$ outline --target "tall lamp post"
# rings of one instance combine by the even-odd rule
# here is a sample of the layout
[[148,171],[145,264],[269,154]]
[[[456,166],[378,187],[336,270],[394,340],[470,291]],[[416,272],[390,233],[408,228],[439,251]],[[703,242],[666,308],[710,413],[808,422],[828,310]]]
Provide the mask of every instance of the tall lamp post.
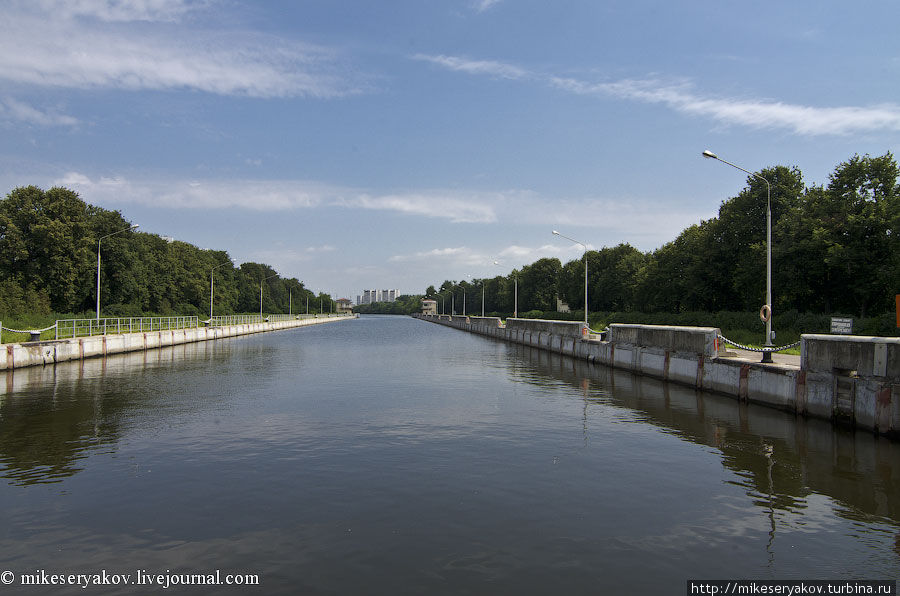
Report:
[[[704,158],[714,159],[722,162],[762,181],[767,185],[767,200],[766,215],[767,229],[766,244],[767,248],[766,261],[766,304],[763,308],[766,312],[766,334],[765,347],[773,347],[772,338],[772,283],[771,279],[772,259],[772,242],[771,235],[772,231],[771,214],[771,195],[770,184],[768,180],[760,175],[749,171],[741,167],[727,161],[719,157],[714,153],[708,150],[704,150],[702,154]],[[763,351],[762,363],[772,363],[772,358],[771,351]]]
[[103,236],[98,239],[97,262],[97,272],[96,313],[96,318],[99,322],[100,316],[100,275],[101,263],[100,246],[102,240],[111,236],[127,231],[137,229],[140,225],[135,224]]
[[518,289],[518,270],[514,277],[514,318],[517,318],[517,311]]
[[581,242],[559,233],[558,231],[554,230],[553,234],[569,240],[574,243],[581,245],[584,249],[584,253],[583,255],[585,267],[584,289],[585,293],[584,302],[584,315],[585,317],[584,322],[585,328],[589,328],[588,319],[588,263],[586,255],[587,251],[587,246]]
[[481,280],[482,286],[482,311],[481,315],[483,319],[485,316],[485,280]]
[[[499,306],[500,304],[500,298],[499,293],[500,295],[499,289],[500,285],[498,283],[498,295],[496,298],[496,302]],[[493,265],[495,266],[499,266],[499,262],[496,260],[492,260]]]
[[223,262],[211,268],[210,279],[210,322],[213,317],[213,297],[214,279],[213,274],[215,270],[223,266],[230,264],[234,265],[233,261],[229,260],[230,261]]
[[463,313],[462,313],[465,318],[466,315],[466,289],[464,285],[463,287],[461,282],[461,286],[463,293]]
[[262,321],[263,311],[263,282],[271,278],[277,277],[279,275],[276,273],[267,277],[260,279],[260,316]]

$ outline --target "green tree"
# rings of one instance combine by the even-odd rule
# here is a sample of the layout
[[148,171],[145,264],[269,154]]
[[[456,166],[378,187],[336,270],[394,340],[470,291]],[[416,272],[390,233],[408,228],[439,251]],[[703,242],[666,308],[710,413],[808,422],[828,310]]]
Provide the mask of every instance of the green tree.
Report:
[[87,205],[72,191],[62,188],[53,188],[46,192],[34,186],[14,189],[0,204],[0,268],[5,279],[14,280],[22,288],[33,287],[49,296],[52,308],[59,311],[68,311],[82,305],[92,293],[85,281],[90,278],[90,272],[93,268],[96,242],[89,217],[90,213]]
[[897,185],[898,167],[892,155],[888,153],[880,157],[856,156],[838,166],[830,178],[823,207],[831,222],[828,230],[819,233],[826,247],[826,263],[835,291],[831,293],[832,299],[845,307],[851,307],[863,318],[871,308],[878,312],[887,310],[896,287],[891,287],[895,276],[896,254],[891,250],[897,248],[896,227],[900,198]]
[[[765,301],[767,217],[766,210],[768,195],[766,183],[751,175],[747,180],[747,187],[737,196],[722,203],[718,215],[718,223],[714,225],[716,236],[715,242],[711,248],[713,252],[707,254],[719,269],[730,272],[730,287],[715,287],[714,290],[731,299],[722,301],[721,308],[743,310],[759,308]],[[759,174],[771,184],[771,205],[773,235],[781,220],[797,203],[804,189],[801,172],[795,167],[776,166],[762,170]],[[773,236],[773,256],[777,238]]]
[[518,286],[519,296],[519,311],[532,310],[552,311],[556,309],[556,299],[559,294],[558,285],[562,267],[560,260],[556,258],[543,258],[522,268]]

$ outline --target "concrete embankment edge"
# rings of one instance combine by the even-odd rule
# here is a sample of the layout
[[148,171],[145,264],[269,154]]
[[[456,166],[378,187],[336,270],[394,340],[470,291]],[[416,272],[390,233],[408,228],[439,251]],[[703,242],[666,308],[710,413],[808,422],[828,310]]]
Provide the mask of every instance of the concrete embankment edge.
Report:
[[327,323],[351,320],[356,317],[339,316],[296,319],[274,322],[252,323],[218,327],[209,327],[107,335],[60,340],[6,344],[0,348],[5,350],[4,357],[0,358],[0,370],[6,370],[78,360],[136,351],[149,350],[182,344],[212,340]]
[[581,323],[509,318],[504,326],[499,318],[440,315],[415,315],[420,319],[491,337],[553,352],[735,398],[743,402],[754,403],[900,438],[900,339],[852,336],[803,335],[800,365],[769,364],[726,356],[719,342],[720,331],[715,328],[612,324],[606,338],[588,333]]

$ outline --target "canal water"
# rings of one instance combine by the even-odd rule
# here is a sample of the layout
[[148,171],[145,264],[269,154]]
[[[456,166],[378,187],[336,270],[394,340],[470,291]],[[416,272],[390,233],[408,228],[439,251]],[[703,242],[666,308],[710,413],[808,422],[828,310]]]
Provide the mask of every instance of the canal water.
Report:
[[[259,588],[195,586],[169,589],[180,593],[351,594],[684,594],[690,579],[896,579],[900,574],[900,444],[865,433],[835,430],[830,425],[554,355],[409,318],[375,317],[7,373],[0,381],[0,570],[14,573],[5,593],[88,593],[80,588],[20,586],[20,574],[164,574],[249,574],[259,576]],[[165,593],[157,585],[91,587],[105,594]]]

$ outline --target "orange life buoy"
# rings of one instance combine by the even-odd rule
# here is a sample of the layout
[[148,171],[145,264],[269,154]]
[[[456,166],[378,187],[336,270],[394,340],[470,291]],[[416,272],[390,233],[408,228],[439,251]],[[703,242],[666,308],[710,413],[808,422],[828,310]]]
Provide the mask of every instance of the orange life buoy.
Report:
[[772,311],[770,305],[763,305],[760,310],[759,315],[761,321],[765,323],[769,321],[771,318]]

